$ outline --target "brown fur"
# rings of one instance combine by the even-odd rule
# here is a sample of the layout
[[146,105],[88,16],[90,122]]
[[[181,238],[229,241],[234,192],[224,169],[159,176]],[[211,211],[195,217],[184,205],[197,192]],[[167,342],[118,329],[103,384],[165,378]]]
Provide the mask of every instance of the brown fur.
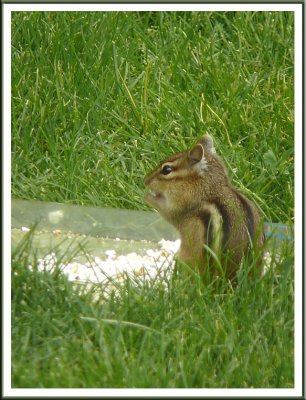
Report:
[[[261,217],[256,205],[233,187],[228,177],[226,169],[221,159],[215,153],[213,141],[209,135],[205,135],[191,150],[176,154],[164,161],[145,177],[145,184],[151,192],[146,193],[145,199],[152,207],[158,210],[163,217],[179,230],[181,238],[181,247],[177,258],[204,273],[208,266],[210,274],[216,274],[216,264],[204,245],[211,247],[216,255],[221,261],[226,277],[232,279],[235,275],[242,259],[249,249],[251,244],[257,247],[262,246],[264,238],[261,223]],[[227,263],[222,262],[226,257]]]

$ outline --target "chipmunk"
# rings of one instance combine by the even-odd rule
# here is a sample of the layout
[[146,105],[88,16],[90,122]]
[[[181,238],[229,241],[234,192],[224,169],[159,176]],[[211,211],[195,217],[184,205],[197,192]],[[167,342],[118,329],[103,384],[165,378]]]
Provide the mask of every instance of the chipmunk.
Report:
[[232,186],[225,167],[222,160],[216,153],[212,137],[206,133],[192,149],[174,155],[164,161],[145,177],[144,182],[148,190],[145,196],[145,201],[156,210],[179,231],[181,239],[181,245],[176,259],[194,268],[198,269],[200,273],[208,272],[211,276],[220,275],[220,265],[223,270],[222,275],[231,280],[235,278],[241,262],[251,246],[263,246],[264,237],[259,211],[253,202],[248,199]]

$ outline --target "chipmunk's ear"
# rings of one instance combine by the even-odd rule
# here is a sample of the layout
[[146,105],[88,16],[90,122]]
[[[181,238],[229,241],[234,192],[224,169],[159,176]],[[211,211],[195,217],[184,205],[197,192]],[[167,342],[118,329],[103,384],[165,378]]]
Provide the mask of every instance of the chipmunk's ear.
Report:
[[204,149],[202,145],[203,144],[198,143],[189,151],[188,156],[191,162],[194,163],[200,162],[204,157]]
[[212,153],[215,154],[216,152],[214,145],[213,138],[208,134],[204,135],[198,142],[200,144],[204,147],[205,150],[207,150]]

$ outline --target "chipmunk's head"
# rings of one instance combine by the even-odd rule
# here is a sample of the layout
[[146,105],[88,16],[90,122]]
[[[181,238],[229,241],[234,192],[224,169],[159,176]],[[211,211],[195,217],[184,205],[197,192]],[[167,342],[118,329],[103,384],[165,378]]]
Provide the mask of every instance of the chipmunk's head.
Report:
[[192,212],[195,208],[199,207],[199,202],[203,201],[210,196],[211,191],[216,190],[215,185],[227,179],[226,173],[223,165],[215,154],[216,153],[211,136],[205,134],[191,150],[176,154],[164,161],[145,177],[144,182],[148,189],[149,189],[145,196],[146,202],[161,213],[167,219],[171,222],[181,213]]

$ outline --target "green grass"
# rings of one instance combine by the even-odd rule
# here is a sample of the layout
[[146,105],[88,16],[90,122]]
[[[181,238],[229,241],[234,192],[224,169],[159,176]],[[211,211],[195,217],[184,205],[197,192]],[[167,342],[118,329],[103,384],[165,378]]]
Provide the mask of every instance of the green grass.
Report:
[[244,268],[240,272],[238,285],[234,290],[223,282],[217,290],[213,285],[205,285],[197,278],[144,282],[139,278],[128,279],[119,291],[119,296],[104,297],[105,286],[101,285],[86,293],[78,292],[72,288],[72,284],[56,270],[52,274],[35,272],[36,264],[32,262],[34,272],[28,271],[29,257],[32,253],[31,244],[31,234],[24,243],[13,255],[12,283],[12,380],[14,388],[123,388],[290,388],[294,387],[293,307],[294,299],[292,246],[288,244],[282,248],[282,262],[272,262],[273,266],[262,279],[249,279]]
[[[293,88],[293,13],[287,12],[174,12],[90,13],[14,12],[12,19],[12,196],[18,198],[134,209],[146,209],[143,199],[143,176],[162,159],[191,145],[205,132],[213,134],[219,152],[225,160],[235,185],[255,200],[268,220],[293,224],[293,157],[294,135]],[[12,387],[149,387],[266,388],[294,386],[293,307],[293,250],[290,244],[283,247],[284,258],[260,280],[249,280],[242,271],[237,289],[231,290],[226,284],[217,290],[196,280],[192,283],[185,279],[165,283],[168,289],[156,282],[142,286],[139,281],[128,281],[119,298],[103,299],[103,287],[96,288],[102,299],[94,302],[94,293],[77,293],[61,274],[32,273],[26,268],[33,254],[30,237],[12,257]]]
[[293,13],[287,12],[113,12],[109,13],[97,12],[14,12],[12,20],[12,193],[15,198],[33,199],[138,209],[146,208],[143,201],[143,177],[155,165],[175,151],[180,151],[192,145],[206,131],[214,136],[218,149],[229,165],[235,184],[255,199],[269,221],[288,223],[293,220],[293,151],[294,139],[293,80]]

